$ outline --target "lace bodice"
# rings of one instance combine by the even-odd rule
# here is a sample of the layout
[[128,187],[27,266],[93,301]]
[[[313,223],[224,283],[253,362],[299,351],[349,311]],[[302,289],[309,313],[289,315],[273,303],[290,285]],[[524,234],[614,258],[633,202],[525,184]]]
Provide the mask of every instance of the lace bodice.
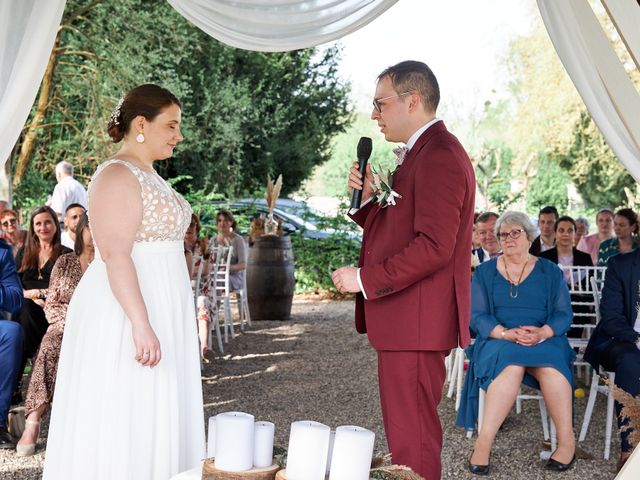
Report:
[[128,167],[140,182],[141,187],[143,210],[143,216],[141,224],[136,234],[136,242],[169,241],[183,240],[185,232],[190,223],[192,210],[188,202],[155,172],[147,172],[127,161],[113,159],[100,164],[93,175],[87,191],[90,197],[92,184],[99,174],[108,166],[115,163],[119,163]]

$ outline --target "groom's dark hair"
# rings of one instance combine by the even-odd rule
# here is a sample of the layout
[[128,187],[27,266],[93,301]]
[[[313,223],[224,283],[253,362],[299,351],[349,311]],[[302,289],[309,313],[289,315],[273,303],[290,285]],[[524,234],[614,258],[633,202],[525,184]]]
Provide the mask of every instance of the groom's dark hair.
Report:
[[405,92],[416,92],[420,97],[425,109],[429,110],[434,113],[436,112],[440,98],[439,86],[436,78],[432,71],[425,63],[417,61],[404,61],[387,68],[377,77],[378,82],[385,77],[389,77],[396,93],[401,94]]

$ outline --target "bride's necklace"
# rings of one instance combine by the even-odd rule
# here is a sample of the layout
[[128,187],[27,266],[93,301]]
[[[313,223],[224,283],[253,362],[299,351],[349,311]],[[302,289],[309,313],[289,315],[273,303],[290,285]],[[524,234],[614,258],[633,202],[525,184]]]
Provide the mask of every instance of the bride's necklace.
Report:
[[506,260],[504,256],[502,256],[505,269],[506,276],[509,283],[509,296],[514,299],[518,297],[519,291],[519,286],[521,282],[524,272],[530,258],[530,254],[527,254],[527,259],[524,263],[517,282],[513,282],[509,274],[508,268]]

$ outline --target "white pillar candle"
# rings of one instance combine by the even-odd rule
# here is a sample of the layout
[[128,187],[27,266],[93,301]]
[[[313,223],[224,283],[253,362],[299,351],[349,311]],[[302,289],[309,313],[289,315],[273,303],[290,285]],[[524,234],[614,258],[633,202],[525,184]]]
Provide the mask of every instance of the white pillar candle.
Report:
[[373,453],[375,434],[367,429],[355,426],[341,426],[336,429],[336,433],[329,478],[331,480],[368,480]]
[[215,435],[216,417],[214,416],[209,417],[208,424],[208,430],[207,453],[207,458],[211,458],[215,457],[216,433]]
[[316,422],[307,420],[303,421],[292,422],[291,426],[287,457],[286,472],[287,480],[324,480],[325,476],[330,434],[330,428],[323,424]]
[[326,475],[328,475],[329,474],[332,457],[335,439],[335,435],[336,433],[333,429],[330,433],[329,447],[328,451],[326,469]]
[[253,466],[259,468],[263,468],[271,466],[273,463],[273,449],[275,426],[272,422],[263,421],[255,422],[254,433],[254,449]]
[[230,471],[244,471],[249,470],[253,467],[254,423],[254,418],[252,415],[240,412],[226,412],[217,415],[216,420],[216,428],[215,467],[221,470]]

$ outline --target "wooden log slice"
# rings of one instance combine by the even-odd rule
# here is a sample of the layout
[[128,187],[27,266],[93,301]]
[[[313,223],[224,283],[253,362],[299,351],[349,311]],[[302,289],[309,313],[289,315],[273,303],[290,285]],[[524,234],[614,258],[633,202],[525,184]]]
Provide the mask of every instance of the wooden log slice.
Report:
[[273,464],[272,466],[263,468],[254,468],[248,471],[236,472],[223,471],[215,467],[213,459],[208,459],[203,463],[202,476],[202,480],[275,480],[276,474],[280,468],[277,464]]

